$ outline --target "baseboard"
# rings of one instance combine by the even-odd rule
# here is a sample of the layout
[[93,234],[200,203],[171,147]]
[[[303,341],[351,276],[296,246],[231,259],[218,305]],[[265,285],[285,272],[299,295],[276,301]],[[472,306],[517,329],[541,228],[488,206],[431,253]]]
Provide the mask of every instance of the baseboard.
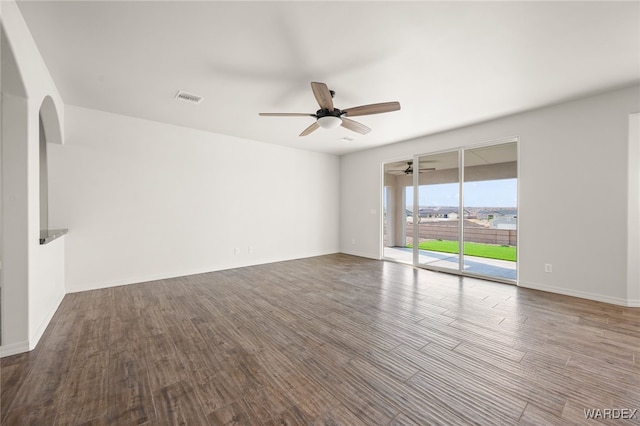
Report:
[[26,352],[30,351],[29,350],[29,341],[24,341],[6,345],[0,346],[0,358],[1,358]]
[[380,257],[376,255],[372,255],[371,253],[367,253],[349,250],[340,250],[340,253],[350,255],[367,258],[376,260],[380,260]]
[[627,305],[625,306],[632,307],[640,307],[640,299],[629,299],[628,301],[627,299]]
[[233,266],[213,269],[201,269],[162,274],[144,275],[123,279],[95,282],[83,285],[75,286],[66,289],[67,294],[89,291],[135,284],[181,277],[219,271],[233,268]]
[[520,280],[517,285],[520,287],[554,293],[590,300],[628,307],[640,307],[640,300],[630,300],[630,299],[614,297],[601,294],[569,289],[553,286],[544,285]]
[[34,333],[29,340],[29,350],[33,350],[37,345],[40,339],[44,333],[47,327],[50,323],[52,319],[60,305],[64,297],[65,293],[62,293],[57,296],[55,300],[46,316],[43,320],[38,326]]
[[248,263],[233,262],[233,263],[212,265],[207,267],[180,271],[149,275],[144,275],[125,279],[97,282],[79,286],[74,286],[66,289],[66,293],[73,293],[114,287],[175,278],[221,271],[238,268],[256,266],[266,264],[321,256],[339,253],[338,251],[330,251],[319,253],[308,253],[301,256],[269,258],[267,257]]

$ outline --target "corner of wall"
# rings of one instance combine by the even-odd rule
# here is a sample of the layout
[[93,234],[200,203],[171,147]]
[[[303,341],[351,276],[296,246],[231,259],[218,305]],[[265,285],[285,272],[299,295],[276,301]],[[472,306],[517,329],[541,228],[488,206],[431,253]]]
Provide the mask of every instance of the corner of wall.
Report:
[[29,339],[27,343],[28,351],[34,350],[43,335],[46,329],[51,322],[55,313],[59,307],[65,295],[65,292],[57,292],[49,301],[48,312],[41,318],[40,323],[36,326],[34,331],[30,334]]
[[[63,143],[63,102],[15,1],[9,0],[2,3],[2,154],[2,254],[3,258],[2,281],[2,356],[31,350],[37,343],[64,296],[64,268],[64,259],[61,265],[53,265],[60,260],[60,249],[43,248],[39,243],[40,224],[39,219],[39,112],[43,101],[51,113],[49,118],[53,123],[53,142]],[[56,270],[55,277],[48,275],[51,270]]]
[[376,260],[380,260],[380,257],[376,255],[370,253],[362,252],[355,250],[343,250],[345,249],[341,250],[340,249],[340,253],[354,256],[366,258]]
[[633,113],[629,115],[629,129],[628,136],[629,140],[628,153],[628,188],[627,225],[628,229],[627,252],[627,296],[629,300],[630,306],[640,307],[640,113]]

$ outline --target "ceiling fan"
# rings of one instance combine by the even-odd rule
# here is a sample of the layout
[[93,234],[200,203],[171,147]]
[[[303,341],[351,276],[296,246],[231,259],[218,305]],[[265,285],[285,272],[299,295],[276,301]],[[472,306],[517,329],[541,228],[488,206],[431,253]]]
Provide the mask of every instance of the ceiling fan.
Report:
[[400,106],[399,102],[388,102],[364,105],[341,110],[334,107],[333,102],[334,91],[328,89],[326,83],[312,82],[311,87],[314,95],[320,107],[315,114],[307,113],[259,113],[260,116],[308,116],[315,117],[316,121],[306,128],[299,136],[305,136],[316,130],[320,127],[328,129],[335,128],[340,126],[361,134],[366,134],[372,129],[347,117],[367,115],[383,113],[400,110]]

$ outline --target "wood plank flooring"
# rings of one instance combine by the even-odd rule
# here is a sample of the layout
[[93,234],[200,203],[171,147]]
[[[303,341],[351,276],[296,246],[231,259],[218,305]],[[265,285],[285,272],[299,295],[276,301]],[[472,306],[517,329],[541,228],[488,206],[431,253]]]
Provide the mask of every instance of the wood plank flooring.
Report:
[[404,265],[336,254],[66,295],[36,350],[0,360],[1,383],[0,416],[1,425],[216,425],[335,424],[354,425],[501,424],[577,425],[607,423],[640,425],[640,411],[634,418],[585,420],[584,409],[640,409],[640,308],[627,308],[416,269]]

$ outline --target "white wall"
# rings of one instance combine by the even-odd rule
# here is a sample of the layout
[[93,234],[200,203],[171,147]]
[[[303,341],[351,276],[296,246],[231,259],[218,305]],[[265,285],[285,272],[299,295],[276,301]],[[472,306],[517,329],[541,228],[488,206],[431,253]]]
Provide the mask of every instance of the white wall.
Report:
[[[3,251],[2,278],[2,345],[0,355],[4,356],[34,348],[64,295],[64,264],[59,257],[63,251],[39,245],[40,224],[39,215],[39,110],[44,99],[50,95],[51,108],[56,112],[56,118],[63,122],[63,103],[22,17],[14,1],[3,1],[2,10],[2,167],[2,247]],[[64,139],[59,135],[53,139],[60,141]]]
[[43,245],[39,246],[35,252],[35,258],[33,263],[38,266],[30,268],[30,288],[29,299],[30,319],[29,324],[30,350],[34,348],[44,332],[65,294],[65,238],[61,237]]
[[[2,300],[4,291],[2,287],[3,280],[2,271],[1,273],[2,262],[4,258],[2,241],[3,237],[2,200],[2,159],[2,132],[0,128],[0,348],[2,344],[2,323],[3,319],[2,306]],[[2,119],[2,73],[1,58],[0,61],[0,124]],[[2,56],[2,49],[4,37],[0,24],[0,59]],[[0,0],[0,23],[2,22],[2,3]]]
[[50,227],[69,227],[66,242],[68,292],[191,274],[248,265],[333,253],[339,251],[339,157],[321,154],[200,131],[67,105],[65,146],[49,146]]
[[[635,86],[451,131],[379,148],[342,156],[341,209],[341,251],[373,258],[380,258],[381,162],[390,160],[518,136],[520,141],[519,190],[519,285],[534,288],[625,305],[640,305],[640,300],[629,300],[627,272],[627,203],[628,116],[640,109],[640,88]],[[553,273],[544,273],[544,263],[553,263]]]
[[635,305],[640,306],[640,113],[630,114],[629,121],[628,189],[628,240],[627,244],[628,248],[628,274],[627,278],[628,284],[628,300],[635,301]]

